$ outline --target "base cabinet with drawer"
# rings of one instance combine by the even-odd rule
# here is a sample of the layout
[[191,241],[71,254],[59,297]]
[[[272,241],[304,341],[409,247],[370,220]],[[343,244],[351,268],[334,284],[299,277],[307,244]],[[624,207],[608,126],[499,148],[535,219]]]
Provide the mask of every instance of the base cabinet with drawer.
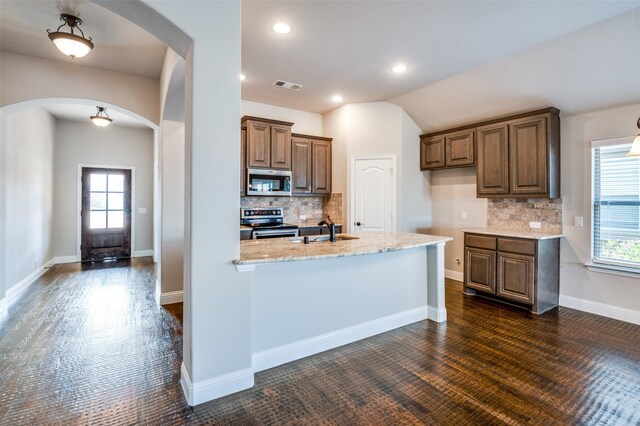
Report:
[[482,295],[523,307],[536,314],[540,314],[558,306],[559,290],[559,238],[537,239],[518,238],[495,235],[465,233],[464,293]]

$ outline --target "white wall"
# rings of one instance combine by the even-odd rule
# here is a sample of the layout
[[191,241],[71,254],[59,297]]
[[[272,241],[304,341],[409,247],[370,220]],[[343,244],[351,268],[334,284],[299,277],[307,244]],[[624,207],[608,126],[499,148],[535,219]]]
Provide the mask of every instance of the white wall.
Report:
[[323,134],[323,119],[321,114],[309,112],[250,101],[242,100],[241,104],[242,110],[242,116],[246,115],[277,120],[291,122],[295,123],[292,127],[292,132],[297,133],[318,136],[323,136],[332,137],[332,135],[327,135]]
[[[75,256],[78,251],[77,229],[79,217],[78,212],[78,165],[118,166],[135,168],[132,207],[132,216],[135,221],[133,238],[132,255],[137,251],[153,249],[153,130],[146,128],[136,128],[119,126],[113,124],[105,128],[98,128],[89,121],[81,122],[56,119],[54,168],[55,172],[54,229],[54,251],[56,257]],[[146,214],[137,213],[137,208],[147,208]]]
[[4,196],[3,211],[1,211],[4,238],[0,242],[3,246],[3,258],[1,275],[0,298],[4,296],[4,292],[53,258],[53,166],[55,121],[48,112],[41,108],[32,108],[8,114],[3,113],[1,145],[2,144]]
[[[452,237],[453,241],[447,243],[445,251],[445,268],[449,277],[462,280],[464,261],[464,238],[462,229],[487,227],[487,199],[476,197],[476,167],[424,172],[430,174],[431,178],[432,212],[432,234],[441,235]],[[467,212],[468,217],[466,221],[461,220],[461,212]],[[455,261],[460,258],[460,265]]]
[[158,110],[159,101],[158,86],[158,79],[136,76],[129,74],[83,66],[77,63],[69,63],[38,58],[2,51],[0,55],[0,69],[1,107],[35,99],[56,98],[66,98],[99,100],[105,104],[110,104],[110,109],[132,112],[155,124],[159,123]]
[[[591,206],[591,150],[590,145],[592,140],[632,136],[638,133],[635,123],[640,115],[640,103],[634,105],[569,116],[562,116],[561,140],[562,144],[562,186],[563,208],[563,230],[566,238],[561,241],[560,293],[563,295],[633,310],[640,311],[640,279],[588,271],[583,265],[591,260],[591,239],[592,229]],[[574,226],[574,216],[584,216],[584,225],[581,229]]]
[[[156,271],[160,284],[161,293],[178,292],[184,289],[185,182],[185,126],[184,122],[185,98],[185,61],[169,48],[166,52],[160,79],[161,120],[158,144],[153,148],[156,165],[157,185],[155,190],[156,196],[156,207],[159,211],[156,215],[156,235],[159,240],[158,251],[156,255],[159,260]],[[172,298],[173,302],[180,299]]]
[[[251,288],[250,277],[240,276],[231,263],[239,254],[239,241],[237,229],[240,201],[237,185],[222,185],[216,184],[232,175],[238,183],[240,170],[240,154],[237,143],[239,139],[241,111],[240,98],[240,2],[193,2],[146,0],[146,4],[163,16],[168,17],[194,41],[186,58],[185,153],[186,157],[185,252],[185,289],[183,381],[190,402],[195,403],[213,398],[219,388],[214,385],[224,375],[224,389],[229,392],[252,386],[251,361]],[[166,25],[147,13],[131,11],[126,17],[143,26],[146,19],[156,19],[147,28],[154,33],[162,33]],[[110,7],[128,9],[136,6],[135,2],[104,2]],[[189,392],[188,381],[195,384]],[[215,54],[211,54],[211,46],[216,46]]]
[[6,163],[6,145],[7,127],[6,114],[0,107],[0,301],[5,297],[6,282],[5,284],[6,276],[6,259],[5,255],[6,243]]
[[426,174],[419,171],[419,129],[402,108],[386,102],[374,102],[370,103],[349,104],[323,115],[325,134],[334,137],[332,148],[333,182],[333,192],[340,192],[344,194],[343,223],[351,224],[349,207],[350,187],[350,161],[354,155],[376,155],[391,154],[397,157],[397,230],[409,232],[428,231],[431,227],[431,208],[430,185]]
[[161,124],[162,134],[162,226],[161,259],[162,269],[161,292],[165,293],[183,290],[184,257],[184,197],[185,171],[184,164],[185,158],[184,123],[163,120]]
[[[426,315],[427,295],[427,255],[424,246],[409,250],[349,257],[258,265],[254,273],[253,318],[253,348],[254,354],[291,344],[370,321],[422,307]],[[398,280],[398,270],[404,271],[402,280]]]

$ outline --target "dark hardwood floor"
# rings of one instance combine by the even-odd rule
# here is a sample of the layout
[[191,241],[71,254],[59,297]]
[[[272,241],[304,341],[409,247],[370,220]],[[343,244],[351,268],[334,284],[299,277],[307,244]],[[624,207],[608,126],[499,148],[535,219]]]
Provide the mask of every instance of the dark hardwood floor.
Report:
[[147,258],[84,266],[77,264],[55,266],[27,291],[8,313],[0,318],[0,425],[42,424],[291,424],[387,425],[410,424],[640,424],[640,326],[562,308],[539,317],[491,301],[462,295],[460,283],[447,282],[448,323],[440,324],[424,321],[257,374],[254,388],[193,408],[187,407],[178,382],[182,348],[181,304],[158,309],[154,300],[154,265]]

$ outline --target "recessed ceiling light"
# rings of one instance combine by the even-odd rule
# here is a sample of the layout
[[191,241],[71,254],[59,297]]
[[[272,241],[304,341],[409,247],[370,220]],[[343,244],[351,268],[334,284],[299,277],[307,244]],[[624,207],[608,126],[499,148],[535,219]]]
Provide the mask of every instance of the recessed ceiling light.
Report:
[[273,25],[272,30],[279,34],[286,34],[290,32],[291,30],[291,26],[285,23],[281,22]]
[[393,67],[392,70],[395,73],[401,73],[406,71],[407,69],[407,67],[403,64],[398,64]]
[[335,95],[332,97],[332,101],[338,103],[338,102],[342,102],[343,101],[343,97],[339,95]]
[[239,78],[240,78],[241,81],[243,81],[247,79],[247,78],[244,74],[240,74]]

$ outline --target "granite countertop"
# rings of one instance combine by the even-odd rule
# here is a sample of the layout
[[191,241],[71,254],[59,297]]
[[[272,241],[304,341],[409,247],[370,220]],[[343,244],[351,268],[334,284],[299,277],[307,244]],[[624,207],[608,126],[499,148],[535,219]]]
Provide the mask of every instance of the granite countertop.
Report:
[[463,232],[468,233],[494,235],[517,238],[534,239],[540,240],[560,238],[565,236],[561,233],[547,233],[529,230],[511,230],[498,228],[494,228],[488,227],[490,228],[464,229]]
[[328,242],[313,242],[307,245],[300,242],[295,242],[291,240],[302,240],[302,237],[253,240],[240,241],[240,258],[232,262],[237,265],[298,261],[304,260],[353,256],[402,250],[418,247],[432,245],[453,240],[449,237],[407,233],[376,233],[344,234],[338,234],[349,237],[357,237],[357,239],[345,240],[340,240],[334,243]]

